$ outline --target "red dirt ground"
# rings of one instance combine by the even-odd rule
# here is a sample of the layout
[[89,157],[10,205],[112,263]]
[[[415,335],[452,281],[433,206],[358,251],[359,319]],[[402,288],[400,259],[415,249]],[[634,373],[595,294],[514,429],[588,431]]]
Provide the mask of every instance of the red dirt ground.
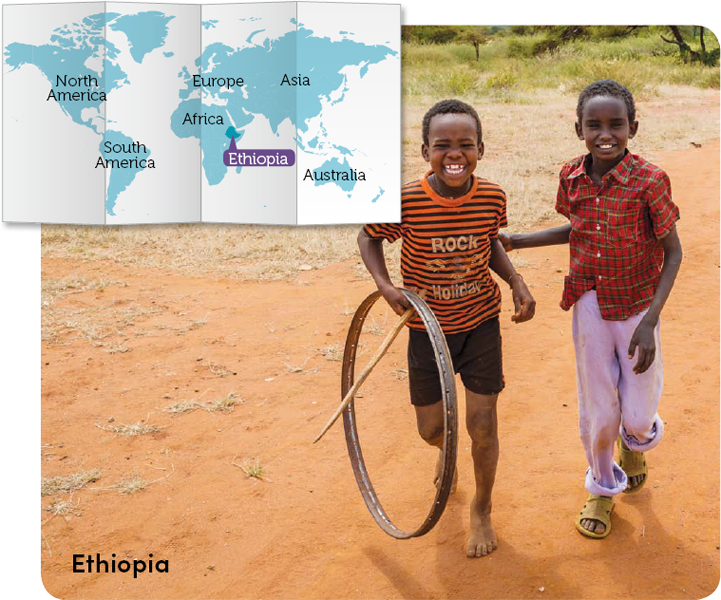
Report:
[[[66,296],[55,303],[60,308],[126,308],[163,310],[136,315],[118,343],[130,350],[116,353],[70,334],[42,348],[42,405],[43,475],[49,477],[97,467],[102,478],[72,496],[83,513],[64,517],[43,512],[42,577],[51,594],[64,598],[701,598],[711,594],[719,582],[719,145],[717,141],[698,148],[650,157],[669,172],[682,216],[678,226],[685,257],[677,283],[663,314],[662,334],[666,384],[660,411],[666,423],[666,439],[649,457],[650,482],[639,494],[618,499],[611,536],[603,541],[585,539],[573,528],[573,519],[587,495],[583,487],[584,457],[578,435],[570,315],[557,308],[569,250],[560,247],[515,253],[528,263],[520,269],[539,303],[535,320],[517,327],[510,322],[510,298],[504,288],[503,337],[507,385],[499,404],[501,455],[494,496],[494,519],[500,546],[490,557],[470,560],[464,556],[472,478],[468,435],[462,431],[459,446],[460,485],[436,528],[424,537],[402,542],[389,538],[374,524],[358,492],[347,456],[340,422],[315,446],[311,442],[340,400],[340,363],[327,360],[318,350],[343,343],[350,319],[343,306],[355,308],[374,287],[350,261],[319,271],[304,272],[294,282],[260,283],[188,278],[165,272],[130,269],[110,263],[45,259],[42,265],[43,277],[123,280],[128,284]],[[393,520],[409,529],[419,524],[433,498],[431,479],[435,455],[418,440],[405,386],[405,332],[370,377],[356,403],[363,445],[372,479]],[[169,560],[169,574],[72,574],[73,553]],[[162,409],[170,403],[188,399],[213,400],[234,391],[244,400],[229,414],[199,411],[173,417]],[[147,418],[161,430],[140,437],[119,437],[100,428]],[[134,472],[149,481],[170,475],[136,494],[123,495],[111,486]],[[265,481],[247,478],[237,464],[257,457],[264,467]],[[396,317],[379,304],[375,319],[388,329]],[[368,334],[360,368],[383,338]]]

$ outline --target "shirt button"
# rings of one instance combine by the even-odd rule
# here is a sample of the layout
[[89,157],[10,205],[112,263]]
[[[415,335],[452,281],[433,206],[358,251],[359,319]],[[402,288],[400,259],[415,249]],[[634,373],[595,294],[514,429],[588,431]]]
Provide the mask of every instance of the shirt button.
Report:
[[600,224],[597,224],[596,226],[596,230],[600,230],[601,228]]
[[599,204],[600,203],[600,199],[598,197],[596,198],[595,199],[596,204]]
[[599,251],[596,256],[598,257],[596,258],[600,258],[601,257],[601,253]]
[[602,280],[602,276],[600,274],[598,277],[598,280]]

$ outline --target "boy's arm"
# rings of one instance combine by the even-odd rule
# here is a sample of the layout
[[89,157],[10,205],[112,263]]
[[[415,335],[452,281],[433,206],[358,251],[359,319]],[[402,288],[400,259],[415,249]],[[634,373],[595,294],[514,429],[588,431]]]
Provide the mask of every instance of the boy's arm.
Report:
[[499,238],[491,238],[491,245],[490,268],[509,284],[512,290],[515,312],[511,319],[514,323],[520,323],[532,319],[535,313],[535,301],[526,286],[521,275],[516,272],[503,247],[503,245]]
[[526,234],[515,234],[499,233],[499,238],[505,250],[509,251],[517,249],[539,247],[553,245],[566,244],[569,240],[571,229],[570,223],[560,226]]
[[372,276],[380,292],[396,314],[402,315],[409,306],[408,302],[403,294],[391,281],[386,265],[382,246],[383,240],[379,238],[370,238],[362,228],[357,239],[362,259],[366,267]]
[[661,241],[664,252],[664,260],[657,289],[648,310],[634,332],[628,350],[629,359],[633,357],[638,346],[638,358],[633,371],[638,374],[645,372],[653,363],[655,356],[655,350],[654,329],[658,321],[660,314],[671,291],[682,260],[682,247],[675,226],[671,230]]

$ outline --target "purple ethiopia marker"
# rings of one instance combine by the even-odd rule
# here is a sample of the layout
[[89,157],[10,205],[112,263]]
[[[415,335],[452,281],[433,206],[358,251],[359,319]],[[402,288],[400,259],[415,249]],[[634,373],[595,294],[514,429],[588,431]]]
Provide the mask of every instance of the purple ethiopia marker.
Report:
[[238,150],[236,146],[234,136],[232,136],[229,149],[225,150],[223,154],[223,161],[225,165],[229,167],[252,166],[270,167],[285,166],[293,166],[295,163],[295,154],[293,150],[251,149]]

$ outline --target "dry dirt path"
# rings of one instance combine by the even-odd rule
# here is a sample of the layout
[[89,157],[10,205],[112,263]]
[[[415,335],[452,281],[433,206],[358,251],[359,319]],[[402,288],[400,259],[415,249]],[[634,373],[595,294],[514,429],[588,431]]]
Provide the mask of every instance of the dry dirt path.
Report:
[[[682,217],[678,227],[686,258],[664,314],[662,332],[666,385],[660,411],[666,423],[666,440],[649,455],[650,482],[640,494],[621,498],[614,514],[612,536],[601,542],[580,537],[571,521],[587,495],[582,486],[585,463],[577,431],[570,315],[557,308],[568,248],[517,252],[520,268],[539,302],[535,320],[513,327],[507,294],[502,317],[507,385],[499,403],[501,454],[493,506],[500,548],[490,557],[470,561],[463,554],[473,480],[466,432],[459,443],[460,486],[436,528],[423,538],[400,542],[385,536],[375,525],[362,502],[350,469],[340,424],[315,446],[310,443],[339,400],[339,363],[329,360],[345,338],[349,314],[373,288],[352,262],[302,274],[295,282],[264,283],[192,279],[162,272],[140,272],[109,263],[43,260],[43,280],[108,279],[103,287],[55,299],[54,314],[76,322],[53,343],[43,343],[42,402],[43,476],[65,475],[83,469],[99,468],[100,480],[72,496],[79,514],[53,517],[43,511],[42,576],[50,593],[63,598],[699,598],[713,592],[719,579],[719,144],[649,157],[669,171]],[[401,527],[418,525],[432,498],[433,453],[422,446],[414,432],[405,379],[405,332],[370,378],[356,404],[369,467],[380,497]],[[169,574],[71,574],[72,553],[99,553],[107,557],[169,560]],[[212,401],[231,393],[240,397],[232,413],[197,411],[173,417],[162,408],[182,400]],[[118,437],[106,429],[147,418],[159,431],[138,437]],[[113,486],[132,473],[148,481],[170,475],[135,494],[121,495]],[[266,480],[248,479],[237,465],[258,458]],[[379,306],[375,324],[388,328],[395,317]],[[364,339],[366,359],[382,338],[370,334]]]

